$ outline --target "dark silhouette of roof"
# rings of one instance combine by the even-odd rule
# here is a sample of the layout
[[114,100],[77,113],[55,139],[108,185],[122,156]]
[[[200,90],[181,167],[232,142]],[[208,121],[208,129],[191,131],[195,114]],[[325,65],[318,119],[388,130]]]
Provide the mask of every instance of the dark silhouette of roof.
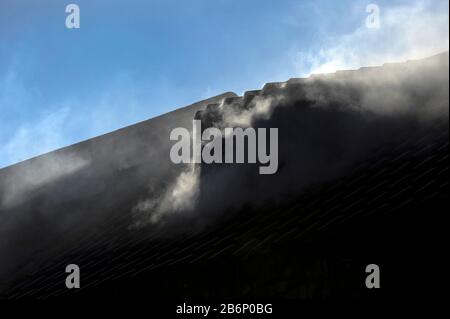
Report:
[[[260,90],[248,91],[241,97],[228,93],[108,134],[16,164],[0,170],[0,297],[51,297],[72,296],[213,298],[398,297],[419,294],[429,283],[436,255],[432,248],[434,241],[424,232],[438,224],[439,216],[448,210],[448,52],[431,58],[299,79],[295,78],[282,83],[268,83]],[[230,117],[250,115],[252,127],[278,127],[280,132],[279,149],[279,173],[261,177],[252,165],[201,165],[200,192],[194,211],[170,213],[161,224],[133,227],[136,218],[134,208],[139,201],[158,196],[185,170],[186,166],[171,164],[169,133],[175,127],[191,127],[194,117],[202,120],[206,126],[226,124]],[[384,289],[369,292],[364,285],[364,266],[370,263],[378,263],[384,271]],[[71,263],[79,264],[82,274],[82,289],[66,290],[64,267]],[[259,102],[269,100],[271,108],[269,112],[258,112]]]

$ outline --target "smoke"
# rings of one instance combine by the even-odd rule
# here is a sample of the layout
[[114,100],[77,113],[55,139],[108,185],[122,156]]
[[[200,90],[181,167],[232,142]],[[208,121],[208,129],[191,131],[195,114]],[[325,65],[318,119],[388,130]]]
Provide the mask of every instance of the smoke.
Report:
[[[189,167],[176,176],[173,181],[160,190],[151,188],[149,193],[153,195],[140,201],[133,207],[132,211],[135,220],[130,228],[139,228],[149,224],[153,225],[163,223],[168,219],[181,214],[185,217],[194,211],[197,207],[200,190],[201,172],[201,165],[189,164]],[[216,124],[217,128],[234,127],[248,127],[252,125],[253,121],[260,119],[269,119],[274,106],[282,100],[283,96],[273,96],[266,97],[256,96],[253,100],[250,107],[244,110],[237,108],[234,109],[227,106],[225,98],[214,110],[219,113],[222,120]],[[194,126],[191,136],[193,145],[195,145],[195,140],[196,134]]]
[[[448,115],[448,88],[444,87],[448,81],[448,53],[422,60],[410,61],[404,64],[400,63],[386,64],[382,67],[368,67],[355,71],[337,71],[337,73],[316,76],[312,76],[311,82],[315,81],[319,85],[310,85],[305,94],[306,98],[313,101],[317,107],[329,108],[330,101],[336,101],[339,106],[349,110],[390,118],[400,118],[411,117],[420,122],[430,122]],[[325,81],[330,85],[324,86]],[[358,98],[354,99],[356,94]]]
[[[58,249],[62,246],[79,249],[97,243],[92,238],[108,230],[114,229],[126,232],[127,226],[136,226],[162,222],[167,212],[189,211],[196,202],[196,193],[199,183],[199,167],[184,167],[173,164],[168,157],[170,146],[168,137],[172,128],[192,126],[192,119],[196,111],[204,107],[206,103],[213,103],[233,94],[225,92],[222,96],[210,98],[130,127],[101,136],[76,145],[34,158],[7,168],[0,170],[0,273],[0,279],[6,282],[27,271],[19,266],[40,267],[39,263],[53,258],[54,249]],[[37,256],[32,263],[28,263],[30,256]],[[65,116],[60,116],[60,120],[64,123]],[[130,236],[139,232],[129,232]]]
[[193,210],[197,200],[199,191],[200,175],[200,166],[196,169],[194,164],[191,164],[189,169],[177,176],[174,182],[169,185],[161,194],[140,201],[133,209],[136,220],[130,228],[138,228],[149,224],[157,224],[163,219],[177,213],[183,212],[185,214]]
[[[293,62],[298,75],[307,76],[311,74],[330,73],[340,70],[356,69],[363,66],[371,66],[380,65],[386,62],[399,62],[414,59],[421,59],[445,51],[449,50],[449,38],[448,31],[449,27],[448,6],[448,1],[440,1],[437,8],[433,8],[430,2],[421,0],[410,2],[406,5],[386,6],[380,5],[380,28],[366,28],[365,19],[361,19],[361,26],[355,30],[347,34],[332,37],[325,35],[323,40],[313,49],[307,51],[299,50],[294,55]],[[358,12],[365,12],[364,8],[358,7]]]
[[[370,159],[375,150],[387,145],[398,145],[420,138],[424,130],[439,130],[442,124],[448,125],[448,53],[423,60],[363,69],[356,71],[345,71],[286,82],[267,85],[250,100],[245,97],[225,99],[219,106],[210,107],[200,113],[203,128],[214,126],[219,128],[248,126],[279,129],[279,169],[276,175],[261,176],[252,164],[237,165],[203,164],[195,179],[195,183],[187,183],[182,173],[161,199],[143,206],[158,217],[151,220],[157,224],[162,215],[175,219],[181,216],[189,216],[194,224],[207,224],[229,212],[236,212],[245,207],[257,210],[298,195],[306,189],[349,173],[357,164]],[[184,207],[188,207],[187,213],[183,212]],[[178,214],[170,214],[171,209]]]
[[[160,194],[153,189],[149,192],[157,195],[144,199],[137,204],[133,209],[133,213],[137,220],[131,227],[139,227],[144,226],[149,223],[156,224],[162,221],[166,218],[180,213],[186,215],[193,211],[196,207],[200,189],[201,167],[190,163],[188,168],[180,173]],[[269,119],[275,100],[279,100],[283,97],[267,97],[269,98],[256,97],[253,103],[253,107],[242,112],[228,108],[224,104],[225,98],[220,104],[218,108],[223,119],[218,125],[222,128],[240,126],[251,126],[254,119]],[[194,126],[192,137],[196,136]],[[193,143],[195,146],[195,140],[193,137]]]
[[135,226],[172,224],[189,219],[196,224],[204,225],[228,211],[237,211],[244,206],[258,209],[296,195],[307,188],[346,174],[358,163],[369,158],[374,150],[386,144],[402,143],[425,128],[431,129],[448,119],[448,53],[418,61],[367,68],[355,71],[344,71],[281,83],[267,84],[262,90],[239,97],[231,97],[196,114],[202,120],[202,129],[213,126],[221,129],[229,127],[279,128],[279,171],[272,176],[261,176],[252,164],[234,165],[204,164],[182,171],[160,192],[151,189],[152,196],[141,201],[132,210],[137,219]]
[[[263,90],[249,102],[238,100],[237,105],[223,103],[217,108],[204,111],[205,116],[218,111],[217,127],[253,126],[279,128],[279,171],[273,175],[260,175],[253,165],[209,165],[184,167],[172,165],[169,159],[170,144],[169,135],[171,128],[190,125],[196,111],[204,108],[205,104],[192,106],[108,136],[86,142],[73,153],[57,152],[0,171],[0,276],[16,269],[18,264],[33,252],[40,254],[57,240],[67,239],[76,234],[106,232],[102,240],[111,238],[111,224],[116,217],[121,232],[124,224],[136,227],[151,225],[172,225],[173,221],[186,221],[186,217],[196,224],[208,225],[219,217],[242,211],[243,206],[252,210],[264,209],[297,196],[307,189],[347,174],[358,164],[372,158],[375,150],[388,145],[393,147],[422,138],[423,129],[434,130],[441,121],[448,127],[448,54],[440,58],[397,66],[361,70],[356,73],[341,72],[305,79]],[[387,61],[397,61],[420,57],[448,48],[448,9],[433,15],[428,13],[424,2],[417,6],[382,10],[381,30],[370,30],[362,27],[346,36],[328,40],[319,50],[300,55],[298,61],[298,74],[344,70],[367,65],[381,65]],[[23,154],[41,146],[52,148],[59,139],[50,132],[60,131],[72,117],[68,109],[63,109],[37,123],[47,135],[32,133],[40,131],[26,127],[18,131],[2,151],[23,149]],[[103,113],[107,113],[107,107],[116,96],[105,99]],[[91,237],[83,238],[84,243],[95,244]],[[190,223],[184,223],[183,228],[189,228]],[[94,123],[100,122],[95,114]]]
[[242,110],[237,109],[229,108],[222,103],[219,110],[222,120],[220,123],[216,123],[216,126],[220,128],[231,127],[250,127],[255,119],[266,119],[270,118],[274,106],[282,100],[284,96],[266,97],[262,97],[258,96],[253,99],[252,104],[248,109]]
[[76,155],[54,153],[46,157],[45,161],[40,160],[39,158],[35,159],[35,167],[25,164],[1,181],[0,202],[0,208],[5,209],[9,208],[24,201],[27,196],[41,187],[47,184],[72,174],[88,166],[90,162],[89,160]]

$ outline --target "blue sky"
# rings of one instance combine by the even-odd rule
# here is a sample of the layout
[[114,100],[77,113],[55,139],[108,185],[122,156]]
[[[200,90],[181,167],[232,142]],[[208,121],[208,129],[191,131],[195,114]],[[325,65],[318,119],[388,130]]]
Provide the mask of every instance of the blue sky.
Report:
[[[380,64],[389,61],[417,58],[448,50],[448,0],[407,1],[317,0],[313,1],[193,0],[188,1],[158,0],[139,1],[85,0],[60,1],[40,0],[0,0],[0,168],[4,166],[147,119],[226,91],[233,91],[240,94],[246,90],[259,88],[266,82],[279,81],[316,72],[331,72],[338,69]],[[75,2],[81,10],[81,29],[70,29],[65,28],[65,6]],[[366,6],[371,2],[380,7],[381,28],[369,29],[365,26]]]

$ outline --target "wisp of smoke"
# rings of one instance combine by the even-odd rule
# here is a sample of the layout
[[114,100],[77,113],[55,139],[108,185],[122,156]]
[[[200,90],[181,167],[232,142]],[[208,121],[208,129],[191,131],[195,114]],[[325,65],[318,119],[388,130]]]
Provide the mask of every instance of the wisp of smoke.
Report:
[[190,168],[188,170],[184,171],[163,191],[161,195],[145,199],[139,202],[133,209],[133,214],[139,218],[137,220],[132,227],[138,227],[143,226],[149,223],[154,224],[158,223],[166,217],[179,212],[186,212],[194,209],[199,190],[200,175],[200,167],[196,168],[194,164],[190,164]]

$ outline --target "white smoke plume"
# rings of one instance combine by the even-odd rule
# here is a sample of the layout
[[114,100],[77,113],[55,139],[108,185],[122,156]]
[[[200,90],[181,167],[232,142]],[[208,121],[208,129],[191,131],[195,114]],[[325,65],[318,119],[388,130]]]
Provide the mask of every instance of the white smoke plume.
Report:
[[76,172],[89,165],[90,161],[77,155],[69,155],[56,153],[51,155],[47,155],[45,160],[35,159],[36,165],[32,167],[25,164],[23,167],[16,169],[12,175],[8,175],[2,182],[2,186],[0,196],[0,208],[8,208],[24,201],[24,197],[36,190],[40,187]]
[[[157,224],[164,220],[165,217],[181,212],[185,214],[194,209],[198,198],[200,187],[200,175],[201,167],[191,163],[188,168],[179,174],[171,184],[161,192],[153,189],[150,192],[156,195],[140,201],[133,209],[133,214],[138,217],[132,227],[140,227],[149,224]],[[234,110],[226,107],[223,102],[218,106],[223,119],[219,124],[220,128],[231,127],[249,127],[255,119],[269,119],[276,103],[282,100],[283,96],[267,97],[256,96],[252,102],[251,108],[244,110]],[[191,136],[196,137],[195,130]]]
[[[371,66],[380,65],[386,62],[401,62],[413,59],[421,59],[445,51],[449,51],[449,28],[448,1],[442,1],[440,10],[432,10],[428,1],[419,0],[406,3],[402,5],[396,5],[387,7],[380,5],[380,28],[367,28],[365,20],[361,18],[361,26],[350,33],[332,37],[326,36],[316,48],[307,51],[298,50],[293,59],[296,71],[301,76],[307,76],[311,74],[331,73],[340,70],[356,69],[363,66]],[[358,8],[358,12],[364,12],[364,8]]]
[[[369,66],[380,66],[387,62],[400,62],[427,57],[448,50],[449,46],[448,27],[448,4],[442,4],[447,10],[438,11],[430,10],[426,1],[416,1],[408,4],[386,7],[381,6],[381,24],[379,29],[371,29],[366,27],[364,18],[361,22],[361,26],[353,31],[342,36],[324,38],[317,48],[306,51],[298,50],[294,58],[294,74],[305,77],[315,74],[333,73],[339,70],[349,70]],[[396,89],[405,79],[403,72],[386,72],[390,77],[368,77],[359,84],[364,98],[358,106],[352,105],[352,97],[346,96],[348,92],[345,81],[340,82],[342,77],[331,77],[326,80],[334,83],[337,89],[328,93],[347,108],[358,107],[363,112],[374,113],[384,116],[399,116],[415,114],[421,119],[448,114],[448,106],[430,101],[430,105],[425,105],[420,109],[412,109],[410,100],[414,96],[393,90],[389,90],[389,85]],[[162,193],[140,202],[134,207],[133,212],[144,218],[140,218],[137,224],[148,222],[154,224],[158,223],[171,213],[194,209],[199,190],[200,172],[189,168],[180,174]],[[221,103],[218,110],[221,116],[221,121],[213,124],[219,128],[232,127],[250,127],[255,120],[269,120],[275,108],[282,104],[286,97],[281,94],[255,97],[247,109],[237,109]],[[315,86],[311,86],[311,91],[306,92],[306,98],[316,102],[316,106],[320,106],[322,98],[325,105],[330,96],[323,97],[319,87],[315,92]],[[383,90],[387,96],[380,97],[379,90]],[[313,77],[307,81],[316,81]],[[442,99],[446,92],[442,92]]]
[[220,110],[223,116],[223,120],[218,126],[225,127],[249,127],[255,119],[267,119],[271,116],[274,106],[283,99],[283,96],[267,97],[262,97],[258,96],[253,99],[251,107],[247,109],[243,110],[234,110],[225,106],[221,103]]
[[138,227],[147,225],[148,223],[152,224],[156,224],[168,215],[183,211],[184,212],[192,210],[195,206],[196,201],[199,191],[199,180],[200,168],[191,164],[189,169],[183,172],[176,178],[174,182],[165,189],[160,196],[150,197],[139,202],[133,209],[133,213],[137,216],[137,220],[132,227]]

